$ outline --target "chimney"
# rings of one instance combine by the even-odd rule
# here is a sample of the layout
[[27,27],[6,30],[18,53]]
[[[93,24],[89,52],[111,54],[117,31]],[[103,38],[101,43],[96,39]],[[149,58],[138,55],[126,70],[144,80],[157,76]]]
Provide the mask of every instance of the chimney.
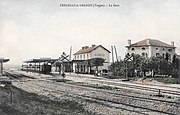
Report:
[[171,41],[171,44],[174,48],[174,41]]
[[97,46],[93,44],[92,47],[93,47]]
[[85,46],[85,49],[90,48],[87,46]]
[[147,38],[147,45],[150,45],[150,38]]
[[129,38],[128,42],[128,46],[132,45],[131,44],[131,40]]

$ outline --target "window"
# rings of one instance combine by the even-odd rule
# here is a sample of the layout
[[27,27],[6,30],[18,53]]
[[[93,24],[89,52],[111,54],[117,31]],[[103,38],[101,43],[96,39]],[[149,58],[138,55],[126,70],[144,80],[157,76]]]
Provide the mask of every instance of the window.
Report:
[[169,52],[173,51],[171,50],[173,49],[168,49]]
[[132,51],[136,49],[132,48],[131,48]]
[[169,60],[169,54],[167,52],[165,56],[166,60]]
[[74,60],[76,60],[76,56],[74,56]]
[[156,57],[157,57],[161,54],[158,53],[156,53]]
[[79,54],[77,57],[77,60],[79,60]]
[[145,57],[145,53],[142,53],[142,56]]
[[165,58],[165,54],[163,52],[163,58]]
[[164,47],[163,50],[165,50]]
[[82,55],[80,55],[80,60],[82,60]]
[[158,48],[155,49],[158,50]]
[[145,50],[144,46],[143,48],[142,46],[142,50]]

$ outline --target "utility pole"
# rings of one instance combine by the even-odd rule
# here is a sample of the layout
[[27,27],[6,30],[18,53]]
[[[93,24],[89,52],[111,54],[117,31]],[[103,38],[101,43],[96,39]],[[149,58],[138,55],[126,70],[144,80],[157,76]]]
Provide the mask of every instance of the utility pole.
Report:
[[116,57],[117,63],[118,61],[117,51],[115,46],[115,44],[114,47]]
[[71,45],[70,50],[69,61],[71,61],[71,55],[72,51],[72,47]]
[[112,75],[114,78],[114,57],[113,50],[113,46],[111,46],[112,54]]
[[114,63],[114,55],[113,50],[113,46],[111,46],[112,54],[112,63]]
[[119,71],[118,73],[119,69],[119,62],[117,52],[115,44],[114,46],[115,53],[116,57],[117,65],[116,69],[117,67],[116,72],[116,76],[118,76]]
[[71,55],[72,51],[72,46],[70,46],[70,52],[69,57],[69,61],[70,73],[70,75],[73,70],[72,68],[74,68],[72,66],[74,65],[71,65],[71,60],[72,62],[71,57],[72,53]]

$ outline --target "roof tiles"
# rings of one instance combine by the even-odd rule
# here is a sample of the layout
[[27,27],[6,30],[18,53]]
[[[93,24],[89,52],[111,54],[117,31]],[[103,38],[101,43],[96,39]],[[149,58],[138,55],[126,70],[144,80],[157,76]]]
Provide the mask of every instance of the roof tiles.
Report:
[[140,41],[130,45],[131,46],[137,47],[140,46],[156,46],[165,47],[176,48],[172,45],[170,45],[168,44],[155,39],[146,39],[141,41]]
[[73,54],[75,55],[87,53],[89,53],[96,49],[96,48],[101,47],[110,53],[110,51],[105,48],[101,45],[97,45],[99,46],[86,47],[84,47],[75,53]]

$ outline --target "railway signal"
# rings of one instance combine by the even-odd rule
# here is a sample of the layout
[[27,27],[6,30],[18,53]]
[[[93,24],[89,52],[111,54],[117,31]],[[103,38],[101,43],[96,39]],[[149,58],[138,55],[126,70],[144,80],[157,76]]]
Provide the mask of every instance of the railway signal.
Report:
[[133,54],[131,55],[128,53],[125,57],[124,59],[126,67],[126,72],[125,76],[127,80],[128,78],[128,66],[127,68],[128,64],[127,66],[128,61],[133,61],[134,54],[133,56]]
[[68,62],[71,61],[67,58],[70,56],[65,54],[67,53],[63,52],[61,56],[59,58],[58,62],[60,62],[59,70],[59,74],[60,72],[64,80],[65,76],[65,62]]

